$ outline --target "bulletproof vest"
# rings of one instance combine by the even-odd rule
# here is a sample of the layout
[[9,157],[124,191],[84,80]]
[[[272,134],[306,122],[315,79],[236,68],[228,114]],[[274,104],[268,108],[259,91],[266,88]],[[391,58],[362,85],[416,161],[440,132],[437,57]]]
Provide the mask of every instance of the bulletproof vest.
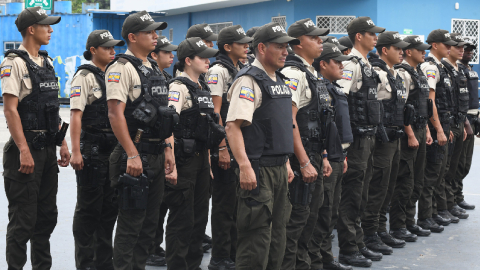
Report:
[[[285,83],[286,77],[279,72],[276,72],[276,81],[274,81],[262,70],[254,66],[250,66],[243,69],[238,73],[236,79],[240,78],[241,76],[248,75],[254,78],[261,90],[262,98],[261,106],[254,111],[252,124],[241,128],[244,139],[246,152],[249,159],[257,159],[262,156],[285,155],[293,153],[293,125],[291,105],[291,94],[290,89]],[[253,91],[253,89],[243,89],[240,93],[241,96],[251,94],[242,91]]]
[[179,128],[174,131],[175,138],[180,139],[194,139],[199,142],[207,142],[208,138],[209,126],[208,118],[210,117],[215,118],[214,107],[208,86],[203,80],[197,80],[201,85],[201,87],[196,83],[185,77],[176,77],[170,81],[170,83],[178,81],[185,85],[187,88],[191,97],[192,103],[192,107],[182,111],[180,115]]
[[377,99],[378,89],[378,84],[379,80],[378,75],[373,68],[368,67],[361,58],[355,57],[351,61],[360,66],[362,77],[362,85],[357,92],[350,92],[348,96],[350,118],[353,126],[367,126],[382,124],[383,107],[383,103]]
[[46,130],[50,133],[56,133],[59,129],[59,99],[58,101],[59,89],[58,81],[53,66],[48,62],[49,57],[47,51],[39,51],[39,56],[43,58],[43,66],[40,66],[31,60],[27,52],[22,50],[10,50],[5,53],[5,57],[20,57],[26,62],[26,66],[32,83],[32,92],[21,100],[18,104],[18,110],[22,125],[24,130]]
[[389,126],[404,127],[404,109],[406,101],[406,95],[407,95],[403,80],[397,72],[396,77],[390,72],[385,62],[381,59],[373,59],[369,61],[373,64],[371,65],[378,67],[387,73],[387,79],[391,88],[391,98],[382,100],[383,105],[384,109],[384,113],[383,122],[384,126]]
[[167,82],[171,80],[173,77],[168,73],[164,70],[163,69],[162,73],[164,76]]
[[[143,133],[142,138],[148,138],[157,137],[160,133],[160,129],[167,127],[152,127],[147,124],[136,119],[133,114],[136,108],[143,102],[153,105],[152,108],[156,109],[159,107],[168,107],[168,88],[167,83],[163,74],[159,69],[156,63],[153,59],[148,58],[148,60],[151,64],[153,68],[149,68],[144,65],[143,64],[142,60],[131,55],[123,54],[118,54],[112,62],[107,67],[118,61],[120,63],[124,65],[130,62],[138,73],[141,83],[141,93],[139,97],[133,101],[128,98],[124,112],[130,135],[134,137],[138,129],[143,129]],[[108,76],[112,76],[109,73]]]
[[94,101],[90,105],[86,105],[82,117],[82,127],[88,126],[95,129],[111,129],[110,123],[108,117],[108,108],[106,98],[105,73],[99,68],[89,64],[85,64],[78,67],[74,77],[80,72],[80,76],[84,77],[91,73],[94,75],[102,93],[102,97]]
[[469,94],[469,109],[478,109],[479,105],[478,86],[478,75],[476,71],[470,70],[465,65],[461,64],[459,64],[459,70],[462,69],[467,79],[467,87]]
[[[328,124],[334,120],[334,114],[331,108],[331,99],[322,77],[321,79],[320,79],[309,71],[304,65],[300,58],[294,55],[288,55],[285,63],[285,67],[293,66],[304,72],[308,83],[308,86],[312,94],[309,104],[299,109],[296,116],[297,124],[304,147],[307,152],[322,153],[325,147],[324,143],[326,138],[326,128]],[[290,80],[290,84],[295,83]]]
[[[435,97],[435,102],[438,112],[438,113],[442,114],[453,111],[453,104],[454,98],[450,79],[445,68],[436,63],[436,61],[431,57],[425,58],[425,62],[430,62],[436,66],[440,73],[440,81],[436,84]],[[429,74],[426,74],[428,78]],[[435,75],[438,76],[438,74]]]
[[411,104],[415,109],[415,118],[418,119],[422,118],[424,119],[428,119],[428,108],[429,90],[429,86],[426,78],[420,68],[415,69],[415,68],[409,65],[405,64],[399,64],[394,66],[397,69],[403,68],[407,72],[409,73],[412,80],[414,84],[414,89],[409,90],[408,98],[405,104]]
[[444,60],[442,60],[441,63],[445,66],[446,70],[453,81],[452,86],[453,93],[455,98],[454,103],[455,101],[454,112],[459,113],[466,114],[469,109],[469,92],[467,86],[467,79],[461,68],[457,72],[454,67]]
[[353,142],[353,135],[350,122],[350,116],[349,112],[348,99],[345,93],[337,88],[341,87],[334,82],[327,81],[326,86],[328,91],[332,97],[332,105],[335,109],[335,121],[338,131],[340,138],[342,144],[349,143]]

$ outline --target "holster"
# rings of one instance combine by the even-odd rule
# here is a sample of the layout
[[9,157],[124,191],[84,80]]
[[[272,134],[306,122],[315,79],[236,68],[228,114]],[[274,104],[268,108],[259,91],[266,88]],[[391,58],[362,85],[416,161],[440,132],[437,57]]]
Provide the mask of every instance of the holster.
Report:
[[99,165],[101,165],[97,162],[92,161],[92,159],[85,156],[83,156],[84,165],[82,170],[77,170],[75,171],[77,184],[79,186],[98,187],[99,186],[99,182],[102,176],[102,174],[106,174],[108,169],[109,168],[100,168]]
[[119,177],[119,185],[120,183],[119,193],[120,199],[119,203],[121,209],[125,210],[129,210],[140,209],[138,210],[146,209],[148,200],[149,184],[147,177],[143,174],[138,177],[134,177],[125,173]]
[[378,127],[376,134],[377,141],[378,140],[382,142],[390,142],[389,137],[383,124],[379,124]]
[[475,129],[475,135],[478,135],[476,136],[480,135],[480,119],[477,117],[472,117],[472,121],[470,122],[473,122]]
[[300,173],[295,171],[294,173],[294,177],[293,181],[289,184],[289,193],[290,201],[292,205],[300,205],[305,206],[309,205],[312,199],[312,194],[315,189],[315,183],[305,183],[302,179],[302,177]]
[[428,116],[430,119],[433,115],[433,103],[432,99],[428,99],[427,105],[428,107]]
[[406,104],[404,110],[404,124],[405,126],[409,126],[414,123],[415,115],[415,110],[414,106],[410,104]]
[[226,136],[225,128],[221,125],[219,123],[219,115],[215,113],[215,117],[213,118],[209,115],[207,115],[207,117],[209,128],[209,135],[207,143],[207,147],[208,149],[212,149],[219,145],[221,142]]

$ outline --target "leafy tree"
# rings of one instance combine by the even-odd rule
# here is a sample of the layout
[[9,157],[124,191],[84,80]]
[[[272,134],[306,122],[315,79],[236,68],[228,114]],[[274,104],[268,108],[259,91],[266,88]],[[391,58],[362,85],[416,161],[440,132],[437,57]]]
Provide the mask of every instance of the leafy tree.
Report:
[[102,9],[110,9],[110,0],[99,0],[95,1],[89,0],[72,0],[72,13],[82,13],[82,3],[90,3],[94,2],[95,3],[99,3],[99,8]]

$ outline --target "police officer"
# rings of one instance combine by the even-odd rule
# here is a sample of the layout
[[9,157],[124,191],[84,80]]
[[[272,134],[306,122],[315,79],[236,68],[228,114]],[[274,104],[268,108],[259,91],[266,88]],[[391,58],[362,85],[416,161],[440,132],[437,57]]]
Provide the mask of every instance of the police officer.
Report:
[[[234,260],[235,258],[237,231],[235,223],[236,197],[236,176],[231,161],[231,156],[225,139],[215,149],[212,155],[212,172],[214,176],[212,183],[212,213],[211,217],[212,225],[212,255],[209,267],[210,270],[223,269],[234,269],[235,265]],[[224,126],[227,115],[229,104],[227,98],[228,90],[236,75],[243,65],[239,60],[247,57],[249,45],[253,38],[247,36],[243,28],[239,25],[223,28],[219,33],[217,44],[220,53],[219,54],[206,75],[208,85],[210,89],[215,110],[221,117],[220,124]]]
[[[174,132],[176,165],[178,178],[178,184],[175,186],[168,184],[165,193],[165,199],[170,211],[166,229],[166,259],[168,269],[185,269],[196,270],[200,266],[203,256],[202,243],[208,219],[210,188],[210,177],[211,173],[210,164],[209,149],[220,144],[226,135],[222,126],[218,125],[218,119],[214,113],[214,107],[208,86],[199,78],[200,74],[208,72],[209,58],[218,55],[218,50],[207,47],[200,37],[188,38],[180,43],[177,50],[177,54],[181,76],[174,78],[170,85],[169,98],[169,105],[174,107],[180,115],[179,126]],[[173,143],[173,136],[169,140]]]
[[288,79],[287,83],[292,93],[292,107],[294,143],[295,156],[290,161],[292,168],[298,175],[289,186],[292,211],[286,229],[286,248],[281,269],[310,269],[308,258],[308,251],[307,246],[313,232],[318,215],[318,209],[323,201],[323,174],[330,175],[330,166],[327,157],[326,147],[327,123],[333,122],[333,111],[330,107],[330,98],[324,83],[319,78],[312,64],[315,58],[319,57],[323,49],[321,36],[328,34],[329,30],[316,27],[311,19],[304,19],[296,22],[288,28],[288,35],[301,41],[299,45],[292,45],[293,54],[287,56],[285,66],[281,71]]
[[299,40],[287,35],[283,27],[276,23],[269,23],[259,28],[254,36],[253,45],[255,49],[256,59],[250,67],[242,69],[238,74],[228,93],[230,105],[226,120],[227,124],[226,129],[230,146],[233,154],[239,166],[239,184],[237,192],[238,197],[237,226],[238,231],[236,265],[236,269],[280,269],[285,250],[286,236],[285,226],[290,214],[290,205],[287,198],[288,188],[287,183],[294,178],[288,162],[288,155],[293,153],[293,143],[292,116],[290,107],[292,102],[290,89],[285,83],[286,77],[276,70],[284,66],[287,53],[287,44],[298,45]]
[[382,124],[383,107],[382,102],[377,100],[378,76],[366,58],[367,54],[375,47],[377,40],[376,33],[384,32],[385,28],[377,27],[369,17],[358,17],[350,22],[347,28],[353,47],[351,54],[354,58],[350,61],[345,61],[342,79],[337,82],[343,89],[348,96],[349,110],[354,140],[348,151],[347,157],[350,168],[344,176],[342,186],[342,192],[339,210],[339,219],[337,225],[339,240],[340,254],[339,259],[341,263],[364,267],[370,267],[373,260],[381,260],[382,254],[369,250],[363,242],[363,233],[360,224],[360,218],[365,205],[366,196],[362,201],[362,193],[364,189],[368,192],[368,184],[371,173],[373,157],[373,151],[375,147],[375,135],[378,125]]
[[456,33],[451,33],[452,40],[458,42],[457,46],[452,46],[449,55],[442,60],[445,67],[452,80],[453,89],[455,94],[454,125],[452,125],[453,139],[449,153],[445,169],[444,180],[445,185],[444,190],[446,196],[436,196],[437,211],[439,215],[446,216],[456,223],[461,219],[466,219],[469,215],[465,213],[465,209],[456,208],[455,197],[455,192],[458,188],[458,184],[455,178],[456,172],[458,168],[458,164],[463,147],[463,143],[466,138],[466,129],[470,127],[470,124],[466,117],[469,107],[469,94],[467,86],[467,79],[463,71],[459,67],[457,62],[463,58],[464,48],[465,42],[460,34]]
[[347,47],[347,49],[341,52],[345,55],[351,54],[350,53],[353,47],[353,45],[349,37],[350,36],[344,36],[337,40],[343,46]]
[[[31,244],[31,261],[33,269],[50,269],[52,265],[49,239],[56,225],[58,212],[56,202],[58,186],[58,165],[64,167],[68,166],[70,158],[66,141],[63,139],[65,134],[59,131],[59,104],[58,99],[59,87],[51,59],[46,51],[39,51],[40,47],[48,44],[53,31],[51,26],[60,22],[60,17],[48,16],[45,10],[38,7],[24,9],[18,16],[15,23],[22,36],[22,45],[16,50],[8,50],[1,66],[1,82],[5,116],[11,136],[4,146],[3,160],[5,191],[8,200],[9,218],[6,237],[6,258],[9,269],[23,269],[27,259],[27,241]],[[60,159],[57,166],[56,145],[60,146]]]
[[[109,118],[114,133],[119,142],[110,156],[110,173],[111,185],[117,189],[119,209],[114,246],[113,262],[115,270],[124,269],[144,269],[148,255],[148,250],[154,238],[159,218],[159,210],[164,189],[165,175],[172,173],[174,166],[173,151],[164,141],[171,136],[177,115],[174,109],[167,107],[168,87],[165,79],[154,60],[146,57],[156,48],[158,36],[155,31],[163,29],[168,25],[162,22],[155,22],[146,10],[129,15],[122,26],[122,38],[127,41],[128,49],[124,54],[119,54],[107,67],[105,79],[106,83]],[[175,179],[170,179],[171,184],[175,184]]]
[[70,162],[77,175],[77,202],[75,210],[73,225],[73,231],[75,242],[75,256],[77,269],[88,269],[92,268],[105,269],[113,269],[112,260],[113,256],[112,235],[118,212],[118,207],[114,201],[114,191],[108,180],[109,157],[117,143],[109,122],[106,98],[105,75],[105,68],[115,56],[114,46],[124,46],[124,41],[114,39],[109,30],[95,30],[88,36],[84,58],[92,62],[79,66],[71,84],[70,106],[71,112],[70,121],[71,125],[72,155]]
[[[249,64],[252,64],[255,59],[254,49],[252,44],[251,42],[249,48],[250,50],[247,56],[247,57]],[[255,26],[247,30],[246,35],[253,38],[253,36],[258,29],[260,27]]]
[[336,82],[342,78],[343,74],[343,66],[342,62],[351,60],[354,56],[346,56],[341,53],[341,49],[336,45],[332,43],[324,43],[322,55],[315,60],[313,66],[323,77],[332,100],[331,104],[335,109],[335,121],[338,131],[338,137],[341,144],[341,148],[331,149],[328,154],[328,159],[332,169],[332,174],[328,177],[324,177],[323,182],[324,198],[323,203],[318,211],[318,217],[314,232],[308,246],[308,253],[311,262],[310,269],[325,269],[344,270],[353,269],[352,267],[343,265],[335,261],[332,251],[332,239],[330,236],[333,230],[332,221],[333,212],[338,210],[338,206],[340,199],[343,174],[347,171],[346,149],[353,140],[353,135],[351,129],[347,97]]
[[405,126],[405,136],[401,138],[401,150],[397,177],[395,186],[391,201],[391,205],[389,213],[390,233],[393,237],[410,242],[416,241],[418,236],[427,236],[431,234],[430,230],[425,230],[415,224],[416,204],[423,187],[426,152],[426,146],[432,144],[432,139],[427,124],[429,112],[428,108],[429,90],[426,76],[418,66],[424,62],[425,54],[425,50],[429,50],[431,46],[423,43],[419,36],[407,36],[404,41],[411,44],[403,50],[403,60],[401,64],[395,66],[399,75],[403,80],[408,95],[406,103],[413,106],[415,110],[413,122],[409,126]]
[[[162,202],[160,208],[158,225],[154,240],[150,249],[149,256],[147,260],[146,264],[152,266],[162,266],[166,264],[165,257],[165,253],[164,249],[160,246],[163,241],[164,227],[163,227],[166,214],[167,214],[168,208],[167,204]],[[170,67],[173,62],[174,56],[172,52],[177,50],[177,46],[170,43],[168,39],[164,36],[160,36],[157,40],[157,44],[154,50],[150,53],[150,57],[156,61],[158,67],[165,77],[167,82],[172,79],[171,75],[167,73],[165,69]],[[171,173],[170,175],[166,175],[167,180],[172,177]],[[164,195],[163,199],[166,197]]]
[[[338,50],[339,48],[343,55],[344,53],[344,52],[349,50],[349,48],[340,44],[339,40],[336,37],[332,36],[327,36],[322,39],[324,39],[324,43],[331,43],[337,46]],[[347,54],[344,55],[348,55],[348,52]],[[350,50],[351,52],[351,49]]]
[[[472,134],[478,134],[480,131],[480,123],[478,120],[478,106],[479,108],[478,99],[478,75],[476,71],[472,70],[472,66],[468,64],[472,59],[473,55],[473,51],[478,47],[471,42],[467,41],[462,59],[458,61],[459,67],[464,73],[467,78],[467,86],[469,93],[469,109],[467,114],[467,118],[472,129]],[[463,190],[463,180],[469,173],[472,161],[475,137],[470,135],[465,141],[455,176],[455,180],[458,184],[458,188],[455,192],[455,201],[459,207],[468,210],[473,210],[476,206],[466,202],[464,199]]]
[[449,54],[451,46],[455,46],[458,43],[452,40],[448,31],[440,29],[431,31],[426,41],[431,47],[429,57],[425,58],[425,62],[420,65],[420,69],[426,75],[428,84],[430,89],[429,96],[433,103],[432,114],[428,125],[433,141],[432,145],[427,146],[424,185],[418,204],[418,217],[417,224],[424,229],[428,229],[432,232],[440,233],[444,230],[444,226],[450,223],[451,219],[446,219],[438,215],[433,217],[432,209],[434,190],[440,183],[443,178],[444,169],[446,164],[448,151],[447,145],[447,138],[450,137],[451,115],[454,97],[451,87],[451,81],[449,76],[443,65],[440,61]]
[[402,58],[402,50],[410,44],[401,40],[399,32],[385,31],[379,35],[376,47],[380,59],[371,59],[370,62],[379,76],[378,91],[378,99],[382,100],[384,109],[383,122],[387,137],[377,135],[377,140],[373,154],[373,170],[368,192],[368,197],[366,207],[363,213],[361,225],[364,233],[364,242],[367,247],[372,250],[387,255],[394,253],[392,248],[400,248],[405,246],[405,241],[397,239],[391,236],[386,229],[385,220],[380,222],[380,212],[389,205],[398,170],[398,166],[400,158],[400,138],[404,136],[404,132],[403,127],[405,122],[404,115],[404,110],[409,111],[405,106],[407,95],[403,80],[393,66],[400,63]]

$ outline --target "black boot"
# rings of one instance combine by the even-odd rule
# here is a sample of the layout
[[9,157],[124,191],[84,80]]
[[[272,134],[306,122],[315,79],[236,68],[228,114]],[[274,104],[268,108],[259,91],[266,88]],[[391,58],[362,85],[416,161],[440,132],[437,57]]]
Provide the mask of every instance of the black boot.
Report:
[[339,262],[343,264],[351,265],[357,267],[371,267],[372,263],[373,262],[369,259],[365,258],[360,252],[352,252],[354,253],[346,254],[339,254]]
[[146,264],[146,265],[151,266],[164,266],[166,265],[166,261],[165,257],[162,257],[158,255],[154,254],[150,254],[147,259]]
[[387,232],[380,232],[379,235],[382,241],[383,242],[387,245],[394,248],[401,248],[405,246],[406,244],[404,240],[397,239],[392,236]]
[[370,250],[366,247],[364,247],[360,249],[361,254],[366,258],[371,260],[374,261],[380,261],[383,257],[382,253],[375,252],[371,250]]
[[228,258],[216,258],[212,257],[208,266],[208,269],[211,270],[234,270],[235,268],[235,263]]
[[424,229],[421,227],[415,224],[411,226],[408,226],[407,224],[407,230],[411,232],[412,233],[416,234],[418,236],[428,236],[432,233],[431,232],[428,228],[428,230]]
[[406,242],[413,242],[417,241],[417,235],[412,233],[405,228],[402,228],[398,229],[390,230],[390,235],[395,238],[398,239],[403,240]]
[[365,235],[364,238],[364,243],[366,247],[372,251],[380,253],[384,255],[389,255],[393,253],[393,249],[384,244],[376,232],[374,235]]
[[451,221],[451,223],[459,223],[460,219],[457,217],[451,214],[450,211],[446,210],[441,210],[440,212],[439,210],[439,215],[441,215],[443,217],[448,217]]
[[457,203],[458,205],[459,206],[464,209],[468,210],[472,210],[475,209],[475,205],[468,204],[468,203],[463,200],[462,202]]
[[438,224],[443,226],[447,226],[451,223],[451,219],[445,216],[443,216],[440,214],[441,210],[440,212],[439,210],[439,214],[435,215],[434,213],[433,218],[433,220]]
[[347,266],[335,261],[332,261],[328,263],[323,263],[323,269],[328,270],[352,270],[354,269],[350,266]]
[[460,211],[456,208],[452,208],[451,210],[447,211],[448,212],[453,216],[459,219],[467,219],[469,216],[469,214],[464,213]]
[[443,226],[438,224],[431,218],[426,218],[428,219],[421,220],[417,220],[417,225],[426,230],[430,230],[432,232],[439,233],[445,230]]

